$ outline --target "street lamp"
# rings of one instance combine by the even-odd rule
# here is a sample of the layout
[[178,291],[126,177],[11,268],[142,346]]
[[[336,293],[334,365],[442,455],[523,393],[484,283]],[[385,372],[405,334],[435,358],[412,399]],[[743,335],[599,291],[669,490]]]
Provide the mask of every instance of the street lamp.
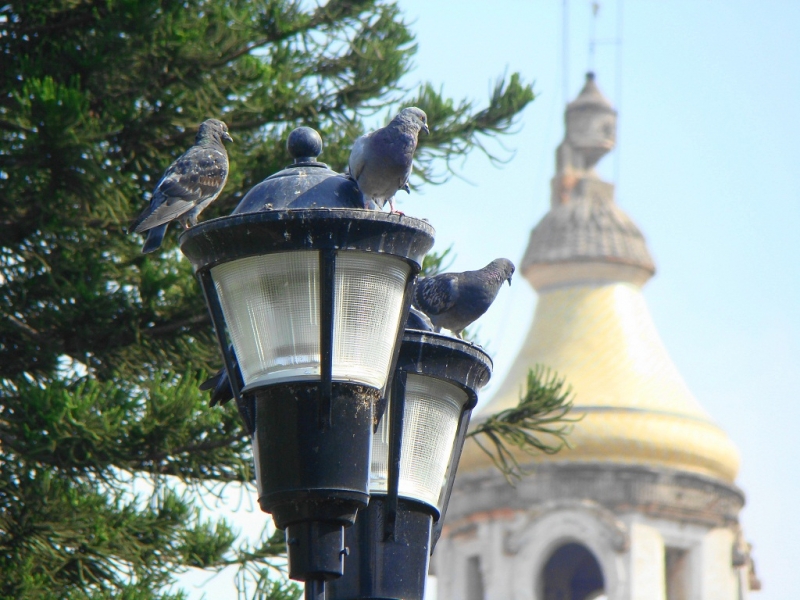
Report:
[[[349,549],[343,577],[330,583],[328,600],[421,600],[424,594],[429,558],[438,537],[454,480],[472,409],[476,404],[478,390],[485,385],[491,375],[492,361],[480,348],[468,342],[427,331],[406,329],[393,382],[388,409],[380,422],[373,441],[370,480],[370,505],[359,511],[355,526],[345,532],[345,543]],[[432,524],[438,525],[432,539]]]
[[433,243],[433,228],[422,220],[366,209],[355,183],[315,160],[323,148],[318,134],[307,127],[292,131],[287,144],[295,163],[251,189],[231,216],[210,220],[182,233],[181,250],[190,261],[202,287],[229,375],[241,370],[242,387],[237,377],[228,377],[238,405],[252,436],[260,505],[286,533],[290,578],[306,581],[306,598],[323,597],[325,581],[341,576],[344,554],[343,528],[353,524],[358,509],[366,507],[369,499],[369,472],[376,403],[386,395],[410,304],[412,288],[423,258]]

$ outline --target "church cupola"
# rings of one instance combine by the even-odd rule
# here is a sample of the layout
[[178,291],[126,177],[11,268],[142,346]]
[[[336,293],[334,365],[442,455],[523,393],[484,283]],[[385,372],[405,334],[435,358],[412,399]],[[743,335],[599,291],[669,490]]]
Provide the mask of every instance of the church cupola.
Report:
[[594,73],[589,72],[586,77],[586,83],[577,98],[567,106],[565,117],[566,133],[564,145],[568,145],[574,155],[573,160],[581,170],[590,171],[599,160],[614,148],[616,140],[616,129],[617,113],[596,85]]
[[512,488],[472,440],[465,445],[445,525],[434,560],[440,600],[677,600],[743,600],[751,586],[751,567],[737,518],[745,497],[735,484],[740,459],[736,447],[689,390],[662,342],[641,289],[656,271],[641,230],[615,202],[613,184],[602,180],[593,167],[614,147],[617,114],[589,74],[581,93],[566,109],[566,135],[557,150],[550,209],[533,230],[520,268],[539,296],[529,333],[501,386],[472,422],[517,405],[531,369],[539,365],[552,369],[571,386],[574,396],[572,416],[578,417],[568,438],[570,446],[553,455],[515,455],[531,472]]

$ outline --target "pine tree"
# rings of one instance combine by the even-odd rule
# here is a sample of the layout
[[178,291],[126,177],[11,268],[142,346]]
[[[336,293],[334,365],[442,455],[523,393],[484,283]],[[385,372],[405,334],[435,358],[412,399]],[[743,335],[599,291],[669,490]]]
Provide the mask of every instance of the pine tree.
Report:
[[198,494],[218,492],[220,485],[251,481],[249,444],[234,409],[210,409],[196,386],[220,361],[203,300],[186,261],[175,251],[178,236],[169,231],[160,252],[142,256],[139,236],[126,235],[126,225],[138,214],[162,171],[191,143],[198,124],[210,116],[225,120],[237,142],[230,148],[231,173],[226,189],[204,218],[228,214],[250,187],[285,165],[285,134],[299,124],[318,128],[325,141],[324,161],[342,171],[352,142],[377,114],[391,114],[402,106],[417,105],[427,111],[433,132],[418,152],[418,172],[423,181],[442,181],[450,162],[507,130],[534,95],[516,74],[500,82],[485,109],[441,97],[432,84],[423,85],[413,97],[399,85],[415,51],[414,37],[398,6],[390,0],[331,0],[321,6],[298,0],[11,0],[0,7],[0,403],[0,598],[165,598],[176,573],[187,567],[215,569],[235,563],[257,574],[258,587],[239,591],[249,597],[289,598],[296,592],[264,577],[283,545],[267,537],[259,548],[243,546],[227,522],[204,519],[196,509]]

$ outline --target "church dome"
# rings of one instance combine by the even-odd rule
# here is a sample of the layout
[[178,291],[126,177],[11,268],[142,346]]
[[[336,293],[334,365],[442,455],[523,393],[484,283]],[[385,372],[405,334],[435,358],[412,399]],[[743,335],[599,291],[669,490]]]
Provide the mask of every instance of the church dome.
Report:
[[[517,456],[524,462],[599,462],[660,467],[699,474],[732,483],[738,471],[739,455],[733,444],[692,395],[664,347],[640,289],[656,270],[639,227],[614,203],[614,185],[600,180],[594,170],[594,159],[607,142],[587,143],[601,131],[607,141],[614,139],[614,130],[598,128],[598,123],[615,124],[615,113],[589,76],[580,97],[567,107],[567,134],[557,153],[557,175],[553,178],[551,209],[533,230],[522,264],[522,271],[539,295],[532,326],[523,346],[497,393],[473,420],[516,406],[523,392],[529,370],[540,364],[563,376],[575,395],[572,416],[579,417],[568,438],[570,446],[553,455]],[[470,440],[462,455],[460,471],[476,471],[493,466],[489,458]],[[574,112],[589,111],[576,121]]]
[[[688,389],[663,346],[638,285],[623,283],[566,286],[540,294],[532,326],[525,343],[499,390],[475,419],[515,406],[523,392],[528,370],[536,365],[544,365],[564,377],[574,393],[573,416],[582,417],[574,426],[568,438],[570,446],[554,455],[536,455],[535,462],[608,462],[663,467],[703,474],[729,482],[734,482],[738,469],[738,452],[726,435],[712,420]],[[489,458],[473,443],[464,448],[460,471],[472,471],[492,466]],[[526,461],[527,456],[520,453],[519,458]]]

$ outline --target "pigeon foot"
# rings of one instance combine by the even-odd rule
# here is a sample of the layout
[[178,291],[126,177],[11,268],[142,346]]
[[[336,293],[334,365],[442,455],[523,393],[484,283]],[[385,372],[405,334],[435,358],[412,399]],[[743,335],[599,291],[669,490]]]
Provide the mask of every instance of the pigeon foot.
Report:
[[395,209],[393,199],[392,197],[389,201],[390,210],[390,214],[395,214],[399,215],[404,216],[404,212]]

